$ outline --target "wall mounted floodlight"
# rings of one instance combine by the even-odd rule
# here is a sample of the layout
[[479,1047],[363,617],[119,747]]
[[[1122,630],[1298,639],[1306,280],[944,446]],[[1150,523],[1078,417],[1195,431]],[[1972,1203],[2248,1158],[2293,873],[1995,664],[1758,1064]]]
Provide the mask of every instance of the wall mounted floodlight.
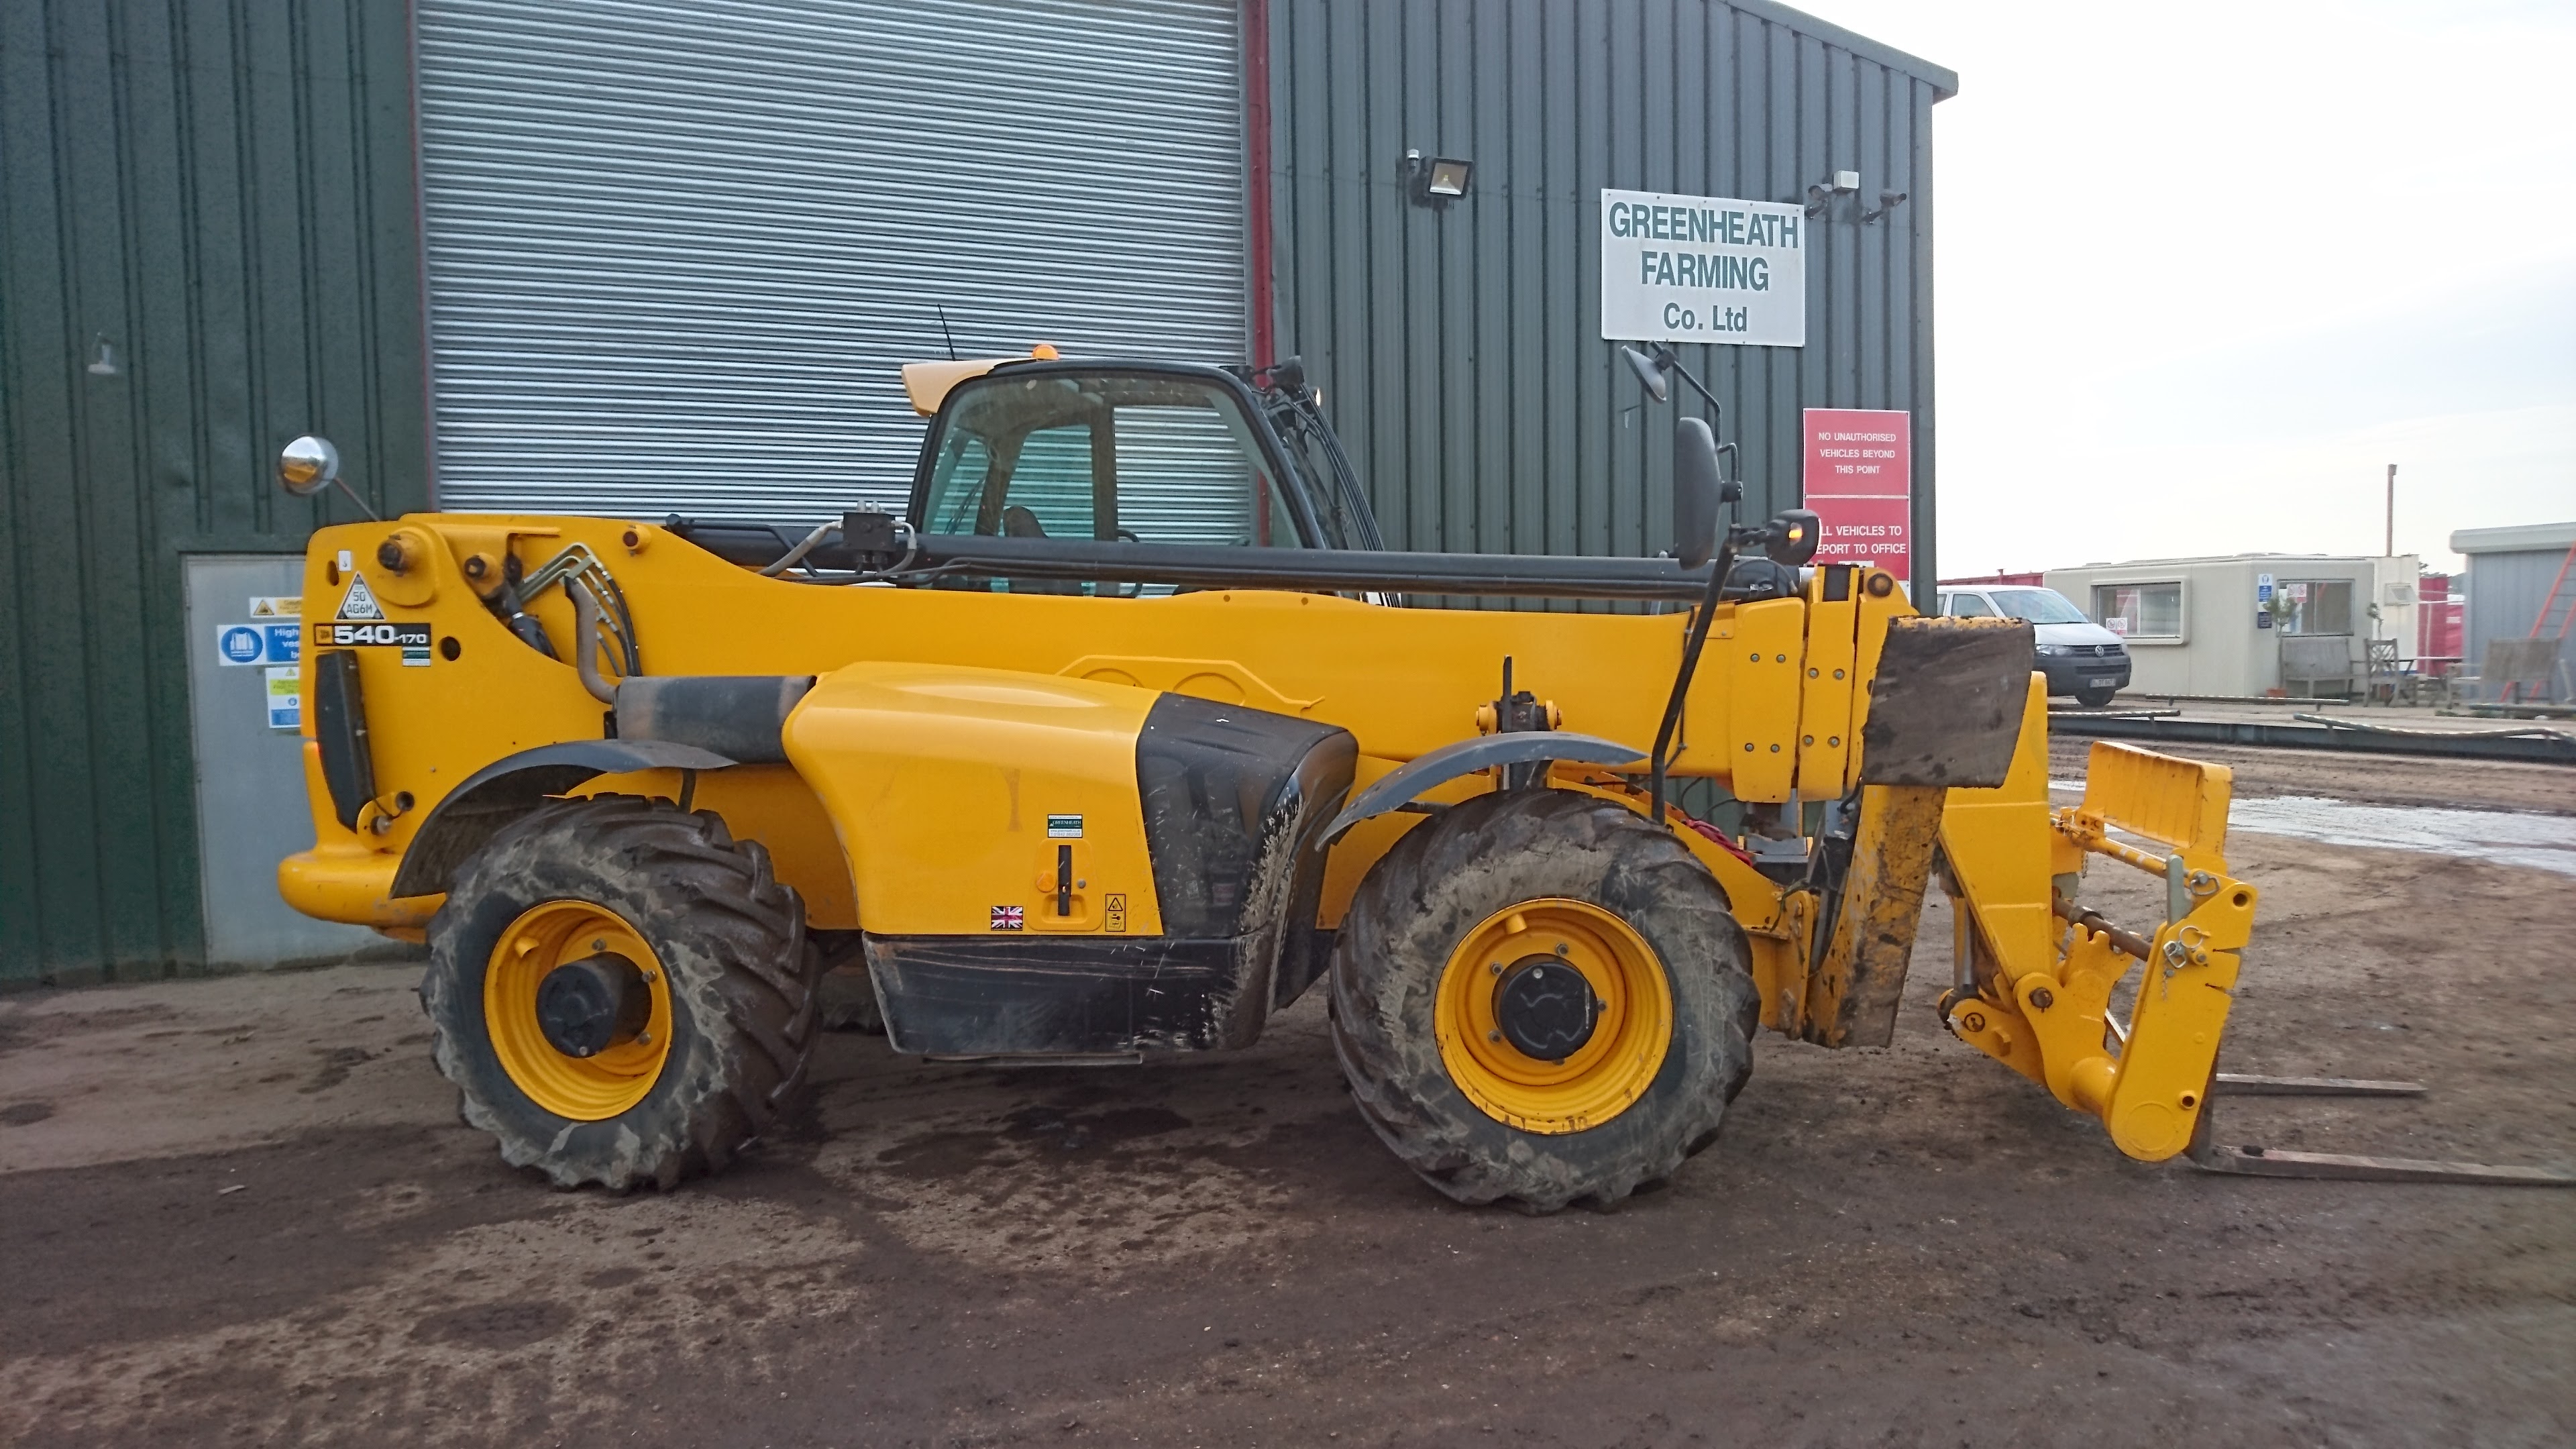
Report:
[[1468,194],[1473,163],[1465,159],[1445,157],[1425,158],[1419,150],[1407,150],[1401,172],[1408,183],[1414,203],[1439,208]]
[[1812,184],[1807,189],[1806,215],[1811,218],[1822,215],[1834,196],[1841,194],[1856,193],[1860,186],[1860,172],[1851,170],[1838,170],[1832,173],[1829,180]]

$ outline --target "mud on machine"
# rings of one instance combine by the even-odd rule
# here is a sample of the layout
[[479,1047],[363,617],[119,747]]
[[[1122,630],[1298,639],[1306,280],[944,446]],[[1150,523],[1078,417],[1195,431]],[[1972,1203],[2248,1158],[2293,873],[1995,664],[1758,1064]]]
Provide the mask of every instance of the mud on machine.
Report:
[[[1646,560],[1388,552],[1312,391],[1297,372],[1036,358],[906,368],[928,434],[905,511],[856,510],[813,529],[564,516],[426,514],[319,530],[306,558],[305,762],[318,842],[279,871],[297,909],[427,943],[435,1060],[510,1163],[619,1190],[718,1170],[773,1123],[806,1078],[826,970],[862,976],[892,1048],[943,1059],[1117,1062],[1250,1045],[1271,1013],[1321,989],[1352,1096],[1378,1137],[1428,1183],[1461,1202],[1611,1203],[1668,1176],[1715,1139],[1763,1027],[1829,1047],[1887,1043],[1928,884],[1955,901],[1957,977],[1940,1004],[1951,1031],[2103,1124],[2119,1150],[2146,1161],[2181,1155],[2200,1130],[2257,893],[2225,864],[2228,770],[2100,743],[2080,806],[2048,805],[2045,702],[2026,625],[1919,617],[1884,571],[1814,563],[1813,515],[1734,524],[1729,452],[1700,418],[1676,424],[1674,555]],[[2075,904],[2084,862],[2099,857],[2166,878],[2166,919],[2131,933]],[[1643,612],[1510,612],[1416,607],[1440,595],[1632,601]],[[337,481],[329,445],[309,438],[287,450],[286,486],[307,494]],[[1673,786],[1708,780],[1738,803],[1732,831],[1683,815]]]

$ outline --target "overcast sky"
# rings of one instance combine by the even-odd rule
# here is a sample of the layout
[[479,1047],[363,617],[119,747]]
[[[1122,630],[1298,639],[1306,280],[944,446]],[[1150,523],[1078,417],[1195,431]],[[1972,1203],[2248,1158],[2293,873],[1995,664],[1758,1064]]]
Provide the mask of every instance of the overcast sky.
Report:
[[2446,569],[2452,529],[2576,519],[2576,3],[2302,3],[2026,5],[1979,0],[1806,0],[1803,9],[1957,71],[1961,94],[1935,107],[1939,561],[1945,576],[2159,556],[2248,551],[2378,553],[2386,463],[2398,463],[2396,545]]

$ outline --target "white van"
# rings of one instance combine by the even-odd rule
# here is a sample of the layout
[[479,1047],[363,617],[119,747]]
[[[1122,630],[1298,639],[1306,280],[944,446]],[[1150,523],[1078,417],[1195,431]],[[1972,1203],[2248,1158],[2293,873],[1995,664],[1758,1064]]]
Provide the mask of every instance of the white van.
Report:
[[2052,696],[2072,695],[2087,708],[2109,705],[2116,691],[2129,685],[2131,674],[2130,661],[2121,638],[2089,620],[2079,607],[2054,590],[2033,585],[1942,586],[1938,593],[1940,613],[1955,617],[2002,617],[2025,621],[2034,626],[2037,661]]

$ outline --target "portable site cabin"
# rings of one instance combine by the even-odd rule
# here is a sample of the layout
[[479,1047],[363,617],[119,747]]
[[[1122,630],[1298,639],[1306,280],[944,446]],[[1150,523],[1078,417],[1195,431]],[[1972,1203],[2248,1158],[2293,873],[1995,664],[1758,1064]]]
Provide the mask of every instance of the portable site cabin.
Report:
[[2255,697],[2278,688],[2292,694],[2358,694],[2367,675],[2367,640],[2398,639],[2401,659],[2415,655],[2418,555],[2386,557],[2256,554],[2225,557],[2135,561],[2048,570],[2044,582],[2084,610],[2088,617],[2124,637],[2132,659],[2131,693]]

